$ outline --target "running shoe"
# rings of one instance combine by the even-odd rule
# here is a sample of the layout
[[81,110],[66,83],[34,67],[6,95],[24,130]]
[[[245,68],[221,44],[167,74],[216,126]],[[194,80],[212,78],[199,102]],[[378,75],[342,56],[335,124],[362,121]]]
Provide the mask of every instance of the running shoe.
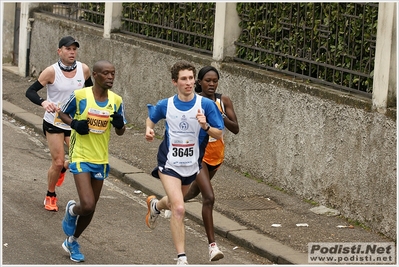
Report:
[[66,172],[63,173],[61,172],[58,180],[56,184],[57,187],[60,187],[64,181],[65,175]]
[[224,258],[224,254],[219,249],[216,243],[214,242],[209,245],[209,261],[216,261],[220,259]]
[[160,213],[161,212],[157,212],[154,207],[158,201],[154,195],[150,196],[146,199],[148,210],[146,217],[146,224],[150,229],[154,229],[156,226],[157,225],[156,220],[158,217]]
[[70,254],[70,259],[75,262],[83,262],[84,260],[85,259],[83,254],[79,251],[80,246],[77,241],[75,241],[71,243],[68,242],[68,238],[63,242],[62,246],[64,249],[64,250]]
[[76,227],[77,216],[74,216],[70,215],[69,210],[70,206],[74,205],[77,203],[73,200],[71,200],[67,203],[66,207],[65,214],[64,218],[62,222],[62,227],[64,232],[67,236],[71,236],[74,234]]
[[51,196],[53,197],[47,196],[46,195],[44,202],[44,206],[46,210],[53,211],[58,211],[57,201],[57,197]]
[[186,257],[182,256],[184,257],[179,257],[177,260],[177,265],[188,265],[187,258],[188,257]]

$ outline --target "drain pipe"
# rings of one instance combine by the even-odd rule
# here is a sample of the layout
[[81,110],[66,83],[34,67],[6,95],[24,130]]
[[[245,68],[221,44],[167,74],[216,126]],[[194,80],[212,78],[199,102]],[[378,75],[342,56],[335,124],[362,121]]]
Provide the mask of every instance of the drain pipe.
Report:
[[30,51],[31,37],[32,25],[34,21],[34,18],[30,18],[28,19],[29,23],[27,27],[28,36],[27,37],[27,47],[26,58],[26,62],[25,77],[27,77],[29,76],[30,62]]

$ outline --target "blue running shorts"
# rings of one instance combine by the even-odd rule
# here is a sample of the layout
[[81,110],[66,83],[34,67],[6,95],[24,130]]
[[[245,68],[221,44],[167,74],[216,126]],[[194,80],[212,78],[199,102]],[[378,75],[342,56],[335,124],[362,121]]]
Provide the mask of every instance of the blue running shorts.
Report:
[[156,178],[158,179],[160,178],[158,172],[158,170],[162,173],[166,175],[174,177],[180,179],[182,183],[182,185],[188,185],[192,183],[195,180],[198,173],[195,174],[191,176],[185,177],[182,176],[175,171],[171,169],[165,168],[157,167],[152,171],[151,175]]
[[69,168],[72,174],[86,173],[90,173],[91,174],[91,178],[101,180],[103,180],[108,177],[110,166],[109,168],[109,164],[96,164],[85,162],[72,162],[69,164]]

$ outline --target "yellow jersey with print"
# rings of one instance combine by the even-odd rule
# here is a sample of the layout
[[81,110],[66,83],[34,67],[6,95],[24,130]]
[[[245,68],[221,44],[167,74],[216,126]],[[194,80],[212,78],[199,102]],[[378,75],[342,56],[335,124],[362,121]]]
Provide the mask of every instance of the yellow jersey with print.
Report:
[[95,99],[91,87],[75,90],[76,111],[74,119],[79,120],[87,120],[89,127],[89,134],[85,135],[80,135],[72,128],[70,143],[69,155],[71,162],[88,162],[96,164],[108,164],[108,149],[111,127],[111,116],[116,111],[118,111],[122,103],[122,98],[108,89],[108,100],[104,102],[98,103]]

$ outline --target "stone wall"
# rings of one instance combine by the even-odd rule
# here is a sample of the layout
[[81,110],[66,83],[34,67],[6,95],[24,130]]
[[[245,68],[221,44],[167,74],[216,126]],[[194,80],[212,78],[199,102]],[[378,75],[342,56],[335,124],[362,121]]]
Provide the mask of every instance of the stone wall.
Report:
[[[96,60],[106,59],[114,63],[117,71],[114,90],[124,98],[128,121],[143,127],[147,114],[146,103],[155,104],[158,99],[168,97],[176,92],[171,80],[169,69],[174,62],[183,59],[193,62],[198,70],[205,65],[212,64],[220,70],[221,77],[217,91],[228,95],[233,101],[241,132],[237,135],[226,133],[226,164],[265,182],[306,199],[337,209],[346,217],[360,222],[396,240],[396,110],[390,110],[386,115],[371,111],[371,100],[362,98],[343,92],[293,79],[282,75],[231,62],[214,62],[211,57],[161,45],[123,34],[112,34],[111,39],[103,39],[101,29],[36,13],[32,32],[30,66],[36,74],[59,59],[56,52],[58,41],[62,36],[71,35],[78,39],[81,45],[78,59],[91,67]],[[161,135],[164,129],[159,123],[156,130]]]
[[2,37],[2,62],[5,63],[13,63],[14,56],[13,52],[15,23],[15,17],[16,3],[5,3],[4,2],[3,7],[4,8],[2,21],[3,25],[2,30],[3,28]]

